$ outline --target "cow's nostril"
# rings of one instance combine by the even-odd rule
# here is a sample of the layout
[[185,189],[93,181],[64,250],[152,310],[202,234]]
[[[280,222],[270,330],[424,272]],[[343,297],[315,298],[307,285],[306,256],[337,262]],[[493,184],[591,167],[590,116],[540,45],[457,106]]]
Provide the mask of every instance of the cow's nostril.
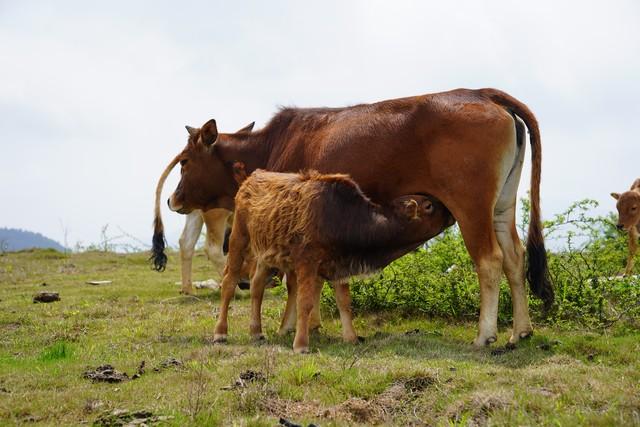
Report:
[[618,230],[623,230],[623,225],[621,224],[617,224],[616,227]]
[[171,198],[168,198],[167,200],[167,204],[170,209],[171,207]]

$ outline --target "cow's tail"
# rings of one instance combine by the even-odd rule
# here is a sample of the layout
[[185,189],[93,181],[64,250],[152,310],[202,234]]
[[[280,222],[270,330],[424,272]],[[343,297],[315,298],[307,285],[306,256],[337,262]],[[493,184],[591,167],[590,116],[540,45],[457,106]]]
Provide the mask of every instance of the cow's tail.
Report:
[[179,156],[176,156],[164,170],[159,180],[156,188],[154,212],[154,218],[153,227],[154,231],[152,243],[151,255],[149,261],[151,261],[155,270],[161,272],[165,269],[167,261],[167,257],[165,253],[166,241],[164,233],[164,227],[161,216],[161,204],[160,200],[163,186],[169,174],[179,161]]
[[501,91],[493,89],[482,89],[481,92],[495,103],[515,114],[524,121],[529,131],[532,150],[532,164],[530,190],[530,220],[526,245],[527,251],[527,276],[532,292],[543,301],[545,310],[550,310],[554,300],[554,290],[549,275],[546,252],[542,230],[540,207],[541,157],[541,141],[538,123],[534,115],[527,106],[513,97]]

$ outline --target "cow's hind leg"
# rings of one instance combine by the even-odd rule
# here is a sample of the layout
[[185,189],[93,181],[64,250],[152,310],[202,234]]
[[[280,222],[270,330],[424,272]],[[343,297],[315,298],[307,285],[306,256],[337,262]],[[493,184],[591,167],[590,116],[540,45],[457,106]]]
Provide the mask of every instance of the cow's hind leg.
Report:
[[516,209],[517,191],[523,163],[526,143],[524,126],[520,119],[516,118],[516,137],[518,142],[515,160],[504,184],[494,210],[494,228],[498,242],[503,254],[503,270],[510,286],[513,311],[513,331],[509,341],[510,345],[515,345],[519,339],[532,335],[532,327],[529,316],[527,292],[525,286],[524,274],[525,266],[524,248],[517,233],[516,222]]
[[195,210],[187,215],[184,228],[179,240],[179,250],[181,262],[181,279],[182,277],[181,293],[189,295],[193,294],[192,279],[192,261],[196,244],[200,235],[203,225],[202,210]]
[[241,273],[243,263],[247,253],[249,243],[249,239],[247,233],[239,227],[235,227],[231,235],[229,251],[223,279],[221,285],[221,295],[220,310],[214,332],[214,342],[222,342],[226,341],[228,329],[228,313],[230,302],[235,294],[236,285]]
[[639,235],[638,230],[635,226],[629,229],[629,240],[628,245],[629,253],[626,265],[625,271],[625,275],[631,275],[633,270],[634,264],[634,258],[636,253],[638,249],[638,239]]
[[469,209],[466,214],[457,216],[462,235],[470,255],[475,264],[480,288],[480,313],[478,334],[473,344],[478,347],[488,345],[497,340],[497,326],[499,287],[502,272],[503,256],[494,230],[492,208],[478,209]]
[[501,248],[503,255],[503,270],[507,278],[510,287],[513,311],[513,329],[512,334],[509,340],[509,345],[514,345],[522,338],[526,338],[532,334],[532,327],[529,315],[528,306],[528,299],[525,286],[524,273],[524,256],[525,250],[518,236],[515,221],[515,206],[501,212],[496,212],[494,220],[494,225],[497,239]]

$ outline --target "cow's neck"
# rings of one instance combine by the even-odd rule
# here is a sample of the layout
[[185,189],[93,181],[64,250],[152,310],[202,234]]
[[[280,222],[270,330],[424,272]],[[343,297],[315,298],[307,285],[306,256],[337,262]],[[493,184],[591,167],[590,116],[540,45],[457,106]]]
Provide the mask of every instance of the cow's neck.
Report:
[[257,169],[262,169],[266,168],[269,156],[269,147],[264,142],[261,132],[240,138],[231,135],[220,148],[223,160],[229,163],[240,162],[244,164],[246,172],[250,173]]

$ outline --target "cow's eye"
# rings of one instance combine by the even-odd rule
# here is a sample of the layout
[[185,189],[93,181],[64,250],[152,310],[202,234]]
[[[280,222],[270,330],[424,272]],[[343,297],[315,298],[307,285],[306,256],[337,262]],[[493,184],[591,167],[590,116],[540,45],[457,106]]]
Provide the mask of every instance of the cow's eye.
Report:
[[631,209],[631,211],[636,211],[637,210],[637,206],[632,206]]
[[186,159],[184,159],[180,161],[181,166],[183,166],[189,161]]

